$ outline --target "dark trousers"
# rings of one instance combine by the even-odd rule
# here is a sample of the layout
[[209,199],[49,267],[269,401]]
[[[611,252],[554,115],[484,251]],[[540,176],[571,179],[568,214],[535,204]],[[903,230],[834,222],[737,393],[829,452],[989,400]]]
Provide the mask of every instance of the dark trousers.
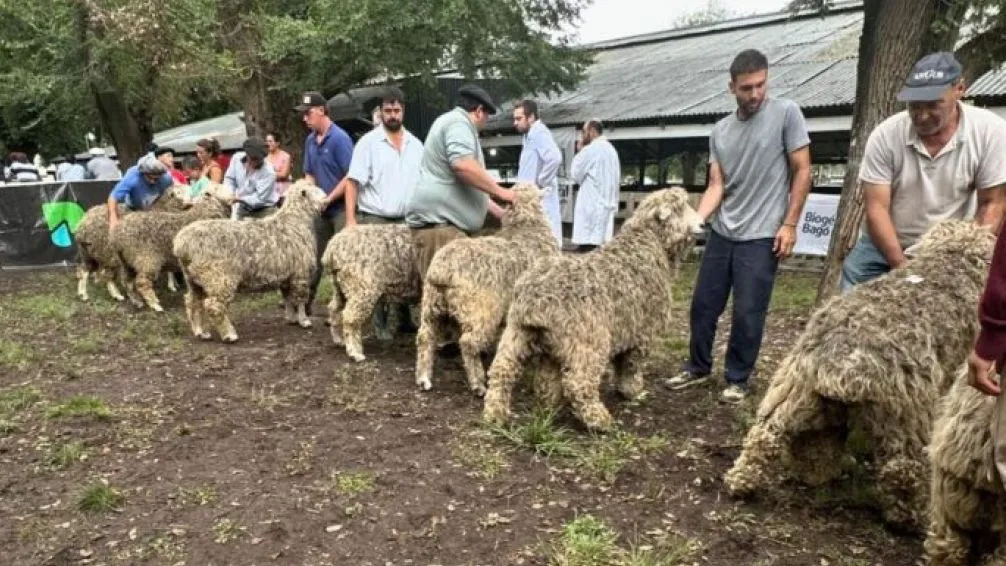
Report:
[[333,216],[321,215],[314,218],[314,231],[317,245],[316,260],[316,265],[311,277],[309,297],[307,303],[307,310],[310,315],[319,283],[323,275],[323,269],[321,261],[329,240],[345,226],[345,211],[342,210]]
[[723,312],[732,290],[733,296],[732,325],[726,358],[726,379],[728,383],[746,383],[754,369],[762,342],[765,320],[774,284],[778,261],[773,251],[774,238],[745,241],[731,241],[711,231],[706,242],[690,310],[690,358],[684,369],[695,375],[705,375],[711,372],[713,363],[712,355],[718,319]]

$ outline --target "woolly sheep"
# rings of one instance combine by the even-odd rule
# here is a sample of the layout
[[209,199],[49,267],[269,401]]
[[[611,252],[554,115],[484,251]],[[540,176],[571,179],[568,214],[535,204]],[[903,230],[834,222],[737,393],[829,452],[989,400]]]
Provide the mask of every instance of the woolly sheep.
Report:
[[966,566],[972,553],[985,549],[992,551],[983,564],[1006,564],[1006,494],[994,462],[993,432],[996,425],[996,398],[983,394],[967,384],[967,365],[961,368],[953,387],[942,401],[939,415],[933,428],[930,452],[932,479],[930,487],[931,507],[929,528],[924,546],[931,566]]
[[322,190],[305,180],[300,180],[288,189],[283,204],[274,215],[255,221],[239,221],[227,219],[202,220],[191,224],[182,229],[174,239],[174,252],[180,264],[188,289],[185,299],[187,317],[194,335],[207,340],[213,336],[204,327],[204,321],[210,323],[224,342],[232,343],[238,340],[237,332],[228,317],[228,308],[238,290],[257,290],[279,289],[285,302],[285,319],[308,329],[312,324],[306,313],[310,277],[315,266],[316,242],[313,230],[314,219],[320,213],[325,195]]
[[[116,301],[126,300],[118,288],[115,279],[121,275],[121,264],[109,241],[108,210],[106,203],[88,209],[77,226],[74,237],[77,243],[78,261],[76,271],[78,282],[77,294],[81,301],[88,301],[88,280],[91,274],[95,274],[98,281],[105,284],[108,293]],[[188,188],[182,185],[174,185],[153,203],[150,211],[181,211],[187,200]],[[132,212],[128,208],[121,204],[118,208],[120,219]],[[168,276],[169,289],[174,291],[174,279]]]
[[130,298],[141,307],[145,304],[154,311],[164,312],[153,288],[153,283],[164,267],[177,268],[177,262],[172,251],[172,239],[183,227],[199,220],[227,217],[234,197],[233,192],[223,185],[213,183],[207,186],[204,192],[189,203],[183,212],[170,212],[160,211],[128,215],[122,219],[111,235],[111,248],[116,251],[127,278],[127,293],[135,289],[143,300],[136,299],[130,292]]
[[512,389],[525,364],[534,355],[541,365],[536,378],[536,387],[548,405],[557,405],[563,397],[569,400],[577,417],[590,429],[609,429],[612,418],[600,398],[600,386],[609,361],[613,361],[618,389],[625,397],[636,398],[644,388],[642,364],[653,341],[668,330],[672,283],[679,258],[688,251],[701,227],[702,220],[688,204],[687,194],[682,187],[658,191],[646,197],[613,240],[591,253],[576,257],[547,257],[517,279],[502,338],[490,368],[483,417],[487,422],[502,423],[509,419]]
[[421,282],[415,259],[413,239],[410,229],[402,223],[381,225],[359,225],[351,229],[339,231],[329,242],[323,255],[324,269],[332,275],[333,295],[328,307],[331,335],[335,346],[344,345],[347,355],[355,361],[365,361],[362,342],[363,327],[370,318],[376,305],[382,300],[389,304],[396,302],[415,303],[420,299]]
[[968,355],[978,328],[975,311],[986,277],[995,238],[991,231],[966,220],[938,222],[909,251],[909,264],[823,304],[815,313],[773,377],[757,412],[756,422],[746,435],[741,453],[724,480],[734,495],[746,495],[781,481],[787,473],[808,484],[817,485],[832,480],[841,472],[839,463],[847,430],[861,428],[871,439],[877,465],[878,500],[888,523],[908,531],[923,528],[927,502],[929,469],[924,454],[940,397],[950,388],[957,364]]
[[423,284],[420,327],[417,337],[417,358],[416,383],[424,390],[430,389],[436,347],[442,335],[441,326],[449,320],[457,323],[461,332],[459,343],[470,388],[481,396],[485,391],[485,373],[480,356],[496,344],[513,294],[513,287],[518,277],[540,258],[559,255],[560,251],[542,207],[541,191],[533,185],[517,185],[515,189],[516,201],[505,209],[501,229],[492,236],[453,240],[437,252],[430,264]]

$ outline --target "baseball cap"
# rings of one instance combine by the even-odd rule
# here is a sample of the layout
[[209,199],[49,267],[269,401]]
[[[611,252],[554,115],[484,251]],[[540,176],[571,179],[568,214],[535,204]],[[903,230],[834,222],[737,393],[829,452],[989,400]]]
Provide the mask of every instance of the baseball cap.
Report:
[[931,101],[938,100],[962,75],[962,67],[953,53],[943,51],[927,54],[916,62],[909,75],[902,90],[897,94],[897,100],[902,102]]
[[468,84],[461,87],[457,92],[482,104],[483,106],[490,115],[495,115],[498,111],[489,94],[479,86],[471,84]]
[[312,107],[321,106],[326,106],[327,101],[321,93],[316,91],[310,91],[304,93],[299,100],[299,104],[293,108],[298,112],[303,112]]
[[267,154],[267,148],[263,139],[256,137],[249,137],[243,144],[242,148],[247,156],[254,158],[264,158]]

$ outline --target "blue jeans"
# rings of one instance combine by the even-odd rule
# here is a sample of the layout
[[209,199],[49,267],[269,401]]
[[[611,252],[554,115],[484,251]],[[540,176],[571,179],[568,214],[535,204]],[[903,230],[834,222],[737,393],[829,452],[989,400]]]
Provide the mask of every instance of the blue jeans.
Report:
[[850,252],[843,263],[841,277],[840,289],[843,294],[851,290],[854,286],[874,279],[890,271],[890,267],[884,255],[877,249],[868,235],[863,235]]
[[725,309],[729,296],[733,292],[732,324],[725,365],[727,382],[733,384],[745,384],[754,369],[761,346],[766,316],[774,284],[778,261],[773,251],[774,238],[745,241],[731,241],[711,231],[705,246],[690,310],[690,358],[684,369],[695,375],[708,375],[712,369],[712,354],[718,319]]

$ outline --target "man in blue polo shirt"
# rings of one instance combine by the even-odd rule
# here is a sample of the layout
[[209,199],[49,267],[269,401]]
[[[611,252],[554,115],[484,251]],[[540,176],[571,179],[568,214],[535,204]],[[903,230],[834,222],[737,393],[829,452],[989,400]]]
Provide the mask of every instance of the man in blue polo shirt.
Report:
[[107,200],[109,232],[113,230],[119,222],[117,204],[122,203],[132,210],[147,210],[173,183],[173,179],[165,166],[150,153],[140,158],[137,165],[130,168],[113,189]]
[[306,179],[321,188],[328,196],[326,200],[328,205],[324,213],[315,220],[315,233],[317,244],[316,266],[310,282],[310,291],[307,303],[307,311],[309,315],[322,273],[321,258],[329,239],[345,225],[345,209],[343,200],[346,185],[342,182],[349,168],[353,151],[353,142],[349,135],[328,117],[326,100],[320,92],[306,92],[294,110],[302,114],[304,122],[311,131],[304,142],[303,168]]

